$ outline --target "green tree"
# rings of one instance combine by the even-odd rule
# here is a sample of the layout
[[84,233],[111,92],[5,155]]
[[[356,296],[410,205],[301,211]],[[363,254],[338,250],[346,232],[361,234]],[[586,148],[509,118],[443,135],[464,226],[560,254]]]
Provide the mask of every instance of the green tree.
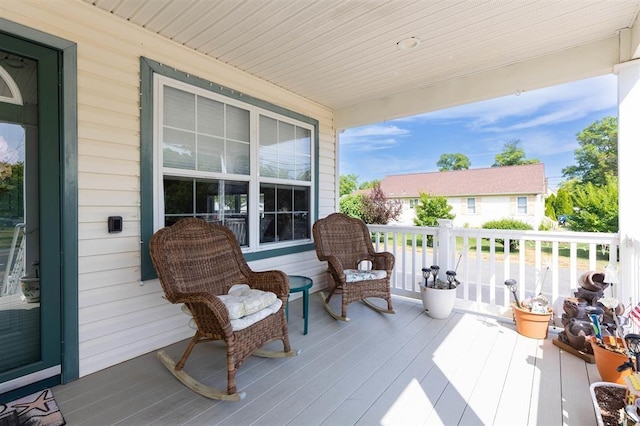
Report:
[[449,154],[442,154],[440,158],[436,164],[440,171],[457,170],[464,170],[469,169],[471,163],[468,157],[461,153],[451,153]]
[[365,181],[360,184],[358,188],[359,189],[372,189],[375,185],[379,185],[381,184],[381,180],[379,179],[375,179],[371,181]]
[[340,175],[339,182],[339,194],[341,198],[344,195],[350,194],[358,188],[357,182],[358,180],[358,176],[354,174],[349,174],[345,175]]
[[617,177],[610,176],[604,185],[598,186],[590,182],[580,186],[576,186],[573,198],[576,211],[572,214],[569,223],[569,229],[573,231],[600,232],[618,232],[618,182]]
[[24,203],[24,163],[20,162],[15,164],[11,164],[4,162],[0,162],[0,216],[18,219],[23,217],[24,213],[23,209]]
[[601,120],[594,122],[577,135],[577,140],[581,148],[574,150],[575,165],[569,166],[562,170],[563,177],[568,178],[575,178],[581,183],[591,183],[595,185],[605,185],[609,176],[617,176],[618,148],[618,122],[616,117],[606,117]]
[[368,224],[379,224],[386,225],[389,221],[398,219],[398,218],[402,212],[402,203],[398,200],[388,200],[384,193],[381,189],[379,184],[373,186],[373,188],[370,195],[362,195],[362,213],[361,217],[364,222]]
[[499,153],[495,156],[495,161],[492,167],[508,166],[530,164],[535,164],[541,162],[537,159],[526,159],[526,155],[524,151],[520,146],[520,140],[513,140],[504,144],[503,151]]
[[420,192],[420,200],[418,204],[415,208],[415,213],[414,224],[417,226],[437,226],[438,224],[437,219],[454,219],[456,215],[451,213],[452,207],[448,203],[446,197],[440,196],[433,196]]
[[561,187],[558,191],[557,195],[554,201],[554,208],[556,215],[569,215],[573,214],[573,201],[568,188]]
[[363,196],[362,194],[349,194],[340,198],[339,203],[339,211],[351,217],[362,219],[363,204],[362,200]]
[[554,207],[555,203],[556,197],[553,193],[548,197],[546,197],[545,202],[545,216],[549,218],[553,218],[554,220],[557,218],[557,214]]

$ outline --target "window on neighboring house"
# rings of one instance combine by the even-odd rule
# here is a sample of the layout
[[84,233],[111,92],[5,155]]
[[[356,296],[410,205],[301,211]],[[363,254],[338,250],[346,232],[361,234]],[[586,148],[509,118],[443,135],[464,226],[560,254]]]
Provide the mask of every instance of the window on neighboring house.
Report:
[[524,197],[517,197],[517,210],[518,214],[527,214],[527,198],[526,196]]
[[476,199],[474,198],[467,198],[466,200],[466,204],[467,214],[475,214],[476,212]]
[[419,204],[419,199],[411,199],[409,200],[410,208],[416,208]]
[[[294,246],[307,251],[311,245],[311,226],[315,217],[316,154],[317,121],[253,98],[238,94],[176,71],[164,75],[162,65],[143,59],[143,76],[148,63],[147,78],[152,81],[153,98],[146,107],[154,110],[142,115],[153,120],[152,137],[142,137],[153,145],[152,151],[143,145],[142,162],[153,157],[153,174],[142,179],[143,217],[143,257],[147,256],[144,243],[156,229],[171,225],[183,217],[197,217],[229,227],[237,238],[248,260],[267,257],[284,253],[283,249]],[[153,276],[153,267],[143,259],[143,280]],[[145,187],[153,193],[151,202],[145,200]],[[146,218],[153,216],[153,226],[148,226]],[[153,203],[152,214],[144,213],[150,208]]]

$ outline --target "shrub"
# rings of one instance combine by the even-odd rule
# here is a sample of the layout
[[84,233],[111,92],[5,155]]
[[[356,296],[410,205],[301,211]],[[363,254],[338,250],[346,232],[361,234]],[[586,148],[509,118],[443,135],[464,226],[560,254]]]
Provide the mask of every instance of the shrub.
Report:
[[[501,219],[499,220],[489,221],[483,224],[482,229],[491,229],[514,230],[533,230],[532,226],[524,222],[518,220],[512,219]],[[518,241],[510,240],[510,248],[514,250],[518,248]],[[504,245],[504,239],[496,239],[496,243],[497,242]]]

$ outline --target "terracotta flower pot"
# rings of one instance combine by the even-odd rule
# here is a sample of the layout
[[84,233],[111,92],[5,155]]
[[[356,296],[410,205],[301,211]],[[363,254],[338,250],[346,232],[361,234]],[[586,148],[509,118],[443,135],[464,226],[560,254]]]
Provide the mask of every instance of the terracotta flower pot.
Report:
[[[628,361],[628,357],[622,353],[617,352],[603,348],[595,340],[595,336],[590,336],[589,340],[593,349],[596,366],[603,381],[621,384],[625,384],[624,377],[629,375],[633,372],[630,368],[624,371],[620,372],[617,371],[617,367]],[[613,345],[614,341],[614,336],[603,336],[603,342]],[[622,338],[616,338],[619,347],[622,348]]]
[[548,334],[548,329],[552,315],[552,312],[544,313],[539,313],[531,312],[527,309],[523,309],[519,307],[514,303],[511,304],[515,320],[517,333],[527,337],[539,339],[545,339]]

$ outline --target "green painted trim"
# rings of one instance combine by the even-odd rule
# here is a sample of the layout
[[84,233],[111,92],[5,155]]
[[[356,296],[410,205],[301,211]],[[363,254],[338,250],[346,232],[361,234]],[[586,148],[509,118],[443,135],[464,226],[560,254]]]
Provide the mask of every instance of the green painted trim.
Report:
[[62,335],[61,350],[62,382],[66,383],[79,377],[78,290],[78,217],[77,146],[78,142],[77,129],[77,48],[75,43],[5,19],[0,17],[0,27],[3,33],[13,37],[17,37],[55,49],[61,53],[62,61],[58,83],[61,87],[59,102],[60,112],[59,131],[58,135],[61,142],[59,148],[59,191],[60,201],[59,210],[60,218],[58,223],[60,228],[60,246],[56,249],[61,251],[60,271],[62,318]]
[[305,252],[315,250],[314,243],[302,245],[287,247],[256,252],[244,253],[244,257],[247,262],[269,258],[282,256]]
[[[140,94],[141,116],[140,120],[141,130],[141,277],[142,281],[157,278],[148,250],[148,243],[153,233],[153,74],[156,73],[218,94],[223,95],[310,125],[314,126],[315,145],[314,150],[315,154],[314,217],[318,218],[319,178],[319,121],[309,117],[220,85],[186,73],[141,56],[140,61],[140,69],[141,89]],[[250,261],[269,258],[315,250],[314,243],[306,244],[247,253],[243,254],[246,260]]]

